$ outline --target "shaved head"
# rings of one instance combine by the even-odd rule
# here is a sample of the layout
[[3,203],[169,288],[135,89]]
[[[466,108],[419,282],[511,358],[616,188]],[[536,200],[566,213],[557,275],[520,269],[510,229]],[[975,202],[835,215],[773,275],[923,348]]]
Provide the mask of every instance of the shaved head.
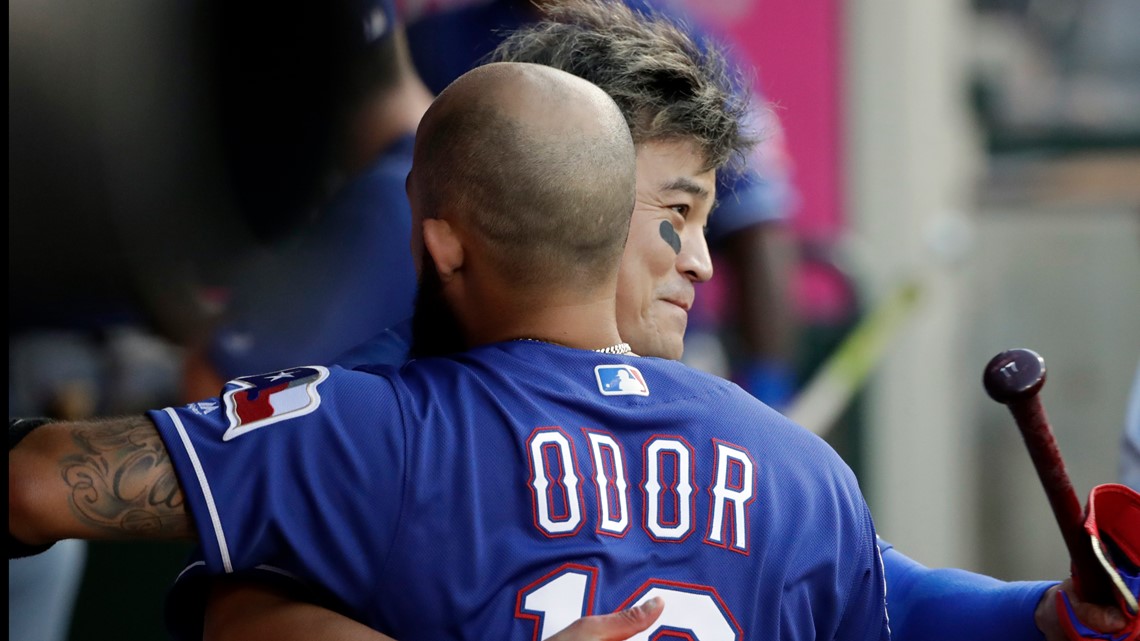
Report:
[[439,95],[422,120],[417,134],[414,161],[409,183],[413,206],[425,218],[442,218],[462,228],[486,246],[485,258],[507,281],[516,286],[547,285],[588,288],[602,280],[611,280],[621,256],[635,197],[635,150],[625,118],[610,97],[589,82],[550,67],[518,63],[498,63],[482,66],[462,76]]

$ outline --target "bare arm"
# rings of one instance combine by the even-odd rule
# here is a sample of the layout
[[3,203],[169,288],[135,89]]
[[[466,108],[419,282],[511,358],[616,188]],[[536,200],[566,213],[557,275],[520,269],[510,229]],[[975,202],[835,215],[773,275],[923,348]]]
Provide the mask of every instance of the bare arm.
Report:
[[[316,605],[295,600],[272,588],[254,583],[218,583],[213,589],[205,618],[203,641],[305,641],[318,638],[339,641],[390,641],[394,640],[356,621]],[[622,641],[648,628],[660,615],[664,604],[659,597],[641,606],[609,614],[584,617],[552,637],[549,641]]]
[[69,538],[94,539],[193,539],[196,533],[167,450],[153,423],[144,416],[49,424],[35,429],[9,453],[9,527],[12,535],[27,544],[42,544]]
[[281,641],[319,639],[342,641],[390,641],[394,640],[352,619],[317,605],[293,599],[279,591],[263,585],[221,581],[213,588],[204,621],[203,641]]

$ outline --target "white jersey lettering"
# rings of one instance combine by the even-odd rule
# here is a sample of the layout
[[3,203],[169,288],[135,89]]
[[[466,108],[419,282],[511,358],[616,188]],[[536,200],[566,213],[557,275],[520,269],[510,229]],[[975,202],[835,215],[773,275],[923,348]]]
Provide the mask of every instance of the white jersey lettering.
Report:
[[716,460],[710,492],[712,499],[709,528],[706,542],[746,554],[748,550],[748,525],[747,508],[754,498],[754,464],[746,449],[714,439]]
[[[661,541],[682,541],[691,533],[694,486],[692,479],[693,472],[692,450],[688,444],[677,438],[655,437],[645,445],[645,482],[643,488],[646,503],[645,516],[645,527],[651,538]],[[667,501],[672,516],[666,516],[665,506]]]
[[531,474],[530,483],[533,499],[536,527],[548,536],[557,537],[576,534],[582,523],[581,494],[572,445],[568,436],[557,428],[537,428],[528,441]]
[[630,521],[629,510],[628,487],[622,450],[616,440],[608,434],[594,431],[584,430],[588,438],[594,469],[594,478],[597,491],[599,522],[597,529],[599,533],[622,536],[629,527]]

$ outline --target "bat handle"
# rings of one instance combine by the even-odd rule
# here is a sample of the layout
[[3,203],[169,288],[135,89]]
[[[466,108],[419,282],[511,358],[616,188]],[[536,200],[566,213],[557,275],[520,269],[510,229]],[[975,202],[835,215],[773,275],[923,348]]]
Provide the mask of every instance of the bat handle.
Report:
[[1083,527],[1084,515],[1081,503],[1071,483],[1054,436],[1050,429],[1035,429],[1034,426],[1050,425],[1038,395],[1034,394],[1027,397],[1008,401],[1007,406],[1013,415],[1027,447],[1060,529],[1071,559],[1074,582],[1082,600],[1093,603],[1114,604],[1111,580],[1095,556],[1089,538]]

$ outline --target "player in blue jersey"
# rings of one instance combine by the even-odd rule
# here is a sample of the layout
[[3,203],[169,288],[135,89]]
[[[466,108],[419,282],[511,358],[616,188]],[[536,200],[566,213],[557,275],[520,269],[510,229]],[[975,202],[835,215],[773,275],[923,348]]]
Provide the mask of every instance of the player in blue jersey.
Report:
[[[612,299],[635,193],[633,144],[620,111],[603,92],[574,76],[540,66],[510,64],[485,66],[463,77],[436,101],[420,126],[408,189],[414,212],[422,220],[425,298],[436,290],[471,350],[447,357],[422,357],[401,368],[357,371],[311,366],[236,380],[217,401],[150,413],[178,473],[206,562],[185,572],[179,584],[190,590],[195,573],[257,575],[312,591],[355,619],[401,639],[546,637],[584,615],[662,596],[664,613],[644,635],[670,630],[697,638],[888,639],[881,568],[871,518],[853,477],[831,448],[729,383],[667,360],[624,356]],[[31,434],[41,447],[57,436],[96,428],[47,426]],[[639,383],[626,389],[608,389],[620,371]]]
[[[655,39],[644,17],[637,22],[616,6],[592,15],[588,9],[565,7],[552,13],[550,21],[516,31],[491,57],[498,60],[536,62],[554,66],[589,79],[618,99],[632,125],[638,149],[639,205],[634,213],[618,290],[620,331],[639,353],[677,359],[683,347],[684,326],[657,323],[654,302],[659,291],[677,291],[679,279],[705,280],[712,276],[707,247],[700,233],[710,214],[706,203],[665,191],[656,192],[651,187],[684,178],[696,184],[708,182],[701,169],[700,154],[682,145],[668,145],[637,125],[639,119],[630,115],[647,111],[645,105],[668,105],[676,97],[632,95],[633,69],[653,70],[642,57],[671,50],[669,40]],[[1054,605],[1058,588],[1056,582],[1002,582],[985,576],[955,569],[928,569],[910,559],[885,542],[881,542],[887,573],[894,637],[903,639],[1058,640],[1064,638]],[[411,329],[405,325],[394,328],[337,360],[347,366],[380,362],[399,364],[405,360]],[[677,254],[666,248],[657,227],[661,220],[654,205],[668,203],[688,210],[688,218],[676,224],[677,239],[684,239]],[[1078,604],[1080,617],[1103,629],[1119,629],[1115,609]],[[680,140],[698,138],[678,117],[673,124],[682,133]],[[974,613],[969,617],[958,616],[962,609]]]
[[[1062,639],[1055,606],[1056,582],[1003,582],[962,570],[924,568],[883,541],[882,547],[890,591],[889,608],[896,638],[909,639]],[[659,52],[667,48],[664,42],[636,42],[637,27],[612,6],[601,18],[592,18],[582,9],[567,8],[554,12],[550,22],[518,30],[493,55],[493,59],[545,63],[585,77],[615,96],[625,94],[628,77],[606,77],[606,70],[638,68],[637,50]],[[673,287],[667,277],[681,274],[701,281],[711,276],[711,270],[693,267],[706,264],[707,248],[701,235],[692,233],[705,224],[708,210],[687,201],[681,205],[692,209],[691,219],[677,228],[683,241],[670,270],[660,270],[652,266],[668,263],[653,252],[661,246],[650,208],[635,210],[623,265],[624,278],[618,286],[619,326],[623,335],[641,354],[679,358],[684,327],[664,327],[654,320],[652,305],[646,304],[658,289]],[[648,184],[660,181],[661,163],[676,176],[700,177],[700,171],[684,171],[693,152],[680,146],[664,147],[634,126],[634,137],[639,146],[639,179]],[[345,355],[339,362],[350,365],[372,362],[402,363],[409,330],[398,327]],[[1115,610],[1080,604],[1080,617],[1104,629],[1118,629]],[[648,205],[668,195],[651,192],[638,200]],[[630,41],[623,50],[611,44],[615,32]],[[634,114],[640,105],[627,97],[618,103]],[[637,280],[637,273],[658,274],[659,280]],[[970,618],[956,615],[961,608],[976,614]]]
[[[411,215],[403,188],[410,165],[415,126],[433,98],[413,68],[405,36],[391,0],[334,0],[311,15],[298,13],[295,20],[312,19],[339,36],[325,38],[344,50],[339,68],[324,71],[337,81],[337,109],[329,111],[337,134],[333,176],[325,178],[332,191],[306,225],[250,262],[236,280],[228,309],[204,346],[195,346],[187,360],[184,395],[192,400],[215,394],[223,382],[239,375],[272,370],[300,362],[324,363],[411,314],[416,279],[408,251],[411,235]],[[274,136],[297,136],[297,146],[306,142],[302,132],[279,131]],[[273,78],[288,78],[289,69],[275,69],[263,75]]]
[[[676,284],[676,278],[706,279],[712,274],[700,232],[712,201],[694,200],[695,195],[641,188],[622,268],[624,275],[618,291],[625,304],[618,307],[620,332],[643,353],[675,358],[680,352],[684,324],[663,325],[656,321],[654,292],[684,289]],[[991,633],[988,638],[1035,638],[1031,636],[1003,636],[1013,625],[1032,631],[1033,607],[1044,587],[1000,584],[989,579],[953,570],[927,571],[891,549],[887,552],[889,580],[900,579],[897,595],[911,595],[917,615],[906,617],[908,602],[892,601],[891,608],[900,611],[917,635],[922,626],[941,626],[946,638],[954,638],[958,628],[939,621],[938,615],[953,614],[956,606],[982,615],[970,617],[953,616],[952,624],[975,624],[973,629]],[[651,143],[646,132],[635,127],[634,134],[639,146],[638,173],[649,185],[666,184],[680,176],[700,185],[706,180],[701,157],[692,150]],[[658,223],[665,217],[659,211],[674,207],[687,213],[688,219],[673,220],[677,237],[683,239],[679,253],[660,231]],[[402,362],[404,348],[399,348],[390,357]],[[571,50],[589,50],[588,44],[580,41]],[[1006,621],[1004,627],[986,623],[987,615],[997,622]],[[589,65],[584,71],[590,79],[589,70],[607,65]],[[539,42],[531,42],[534,47],[550,47]],[[584,25],[599,31],[601,25]],[[558,64],[557,60],[545,60],[545,64]],[[1051,607],[1044,610],[1055,615]],[[613,91],[602,81],[603,88]],[[522,49],[514,54],[522,57]]]

